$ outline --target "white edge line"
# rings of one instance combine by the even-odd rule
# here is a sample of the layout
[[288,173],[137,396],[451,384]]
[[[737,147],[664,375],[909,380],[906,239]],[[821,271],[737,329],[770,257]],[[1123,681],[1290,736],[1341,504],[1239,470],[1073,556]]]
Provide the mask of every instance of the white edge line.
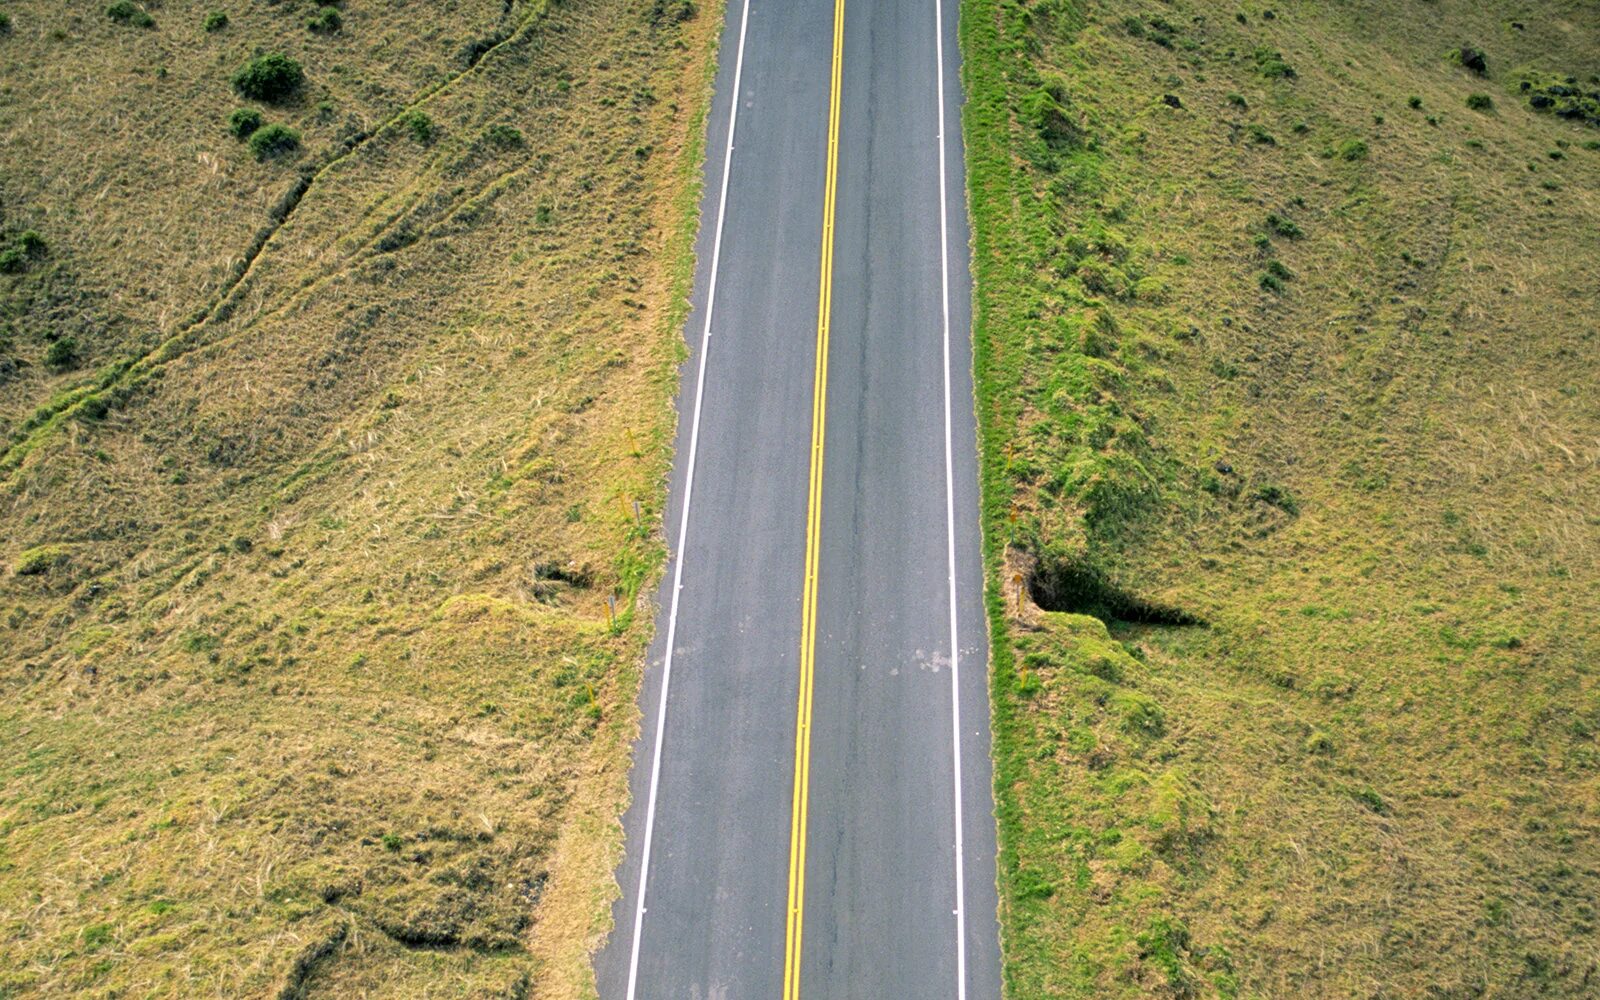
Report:
[[939,182],[939,197],[943,347],[945,486],[951,653],[952,735],[955,845],[957,993],[958,1000],[966,999],[966,951],[963,807],[962,791],[959,650],[957,610],[957,594],[953,452],[949,253],[945,131],[946,125],[942,0],[934,0],[936,34]]
[[685,476],[684,496],[674,556],[675,560],[663,666],[634,918],[626,999],[636,1000],[641,940],[658,792],[679,606],[693,486],[709,347],[739,105],[750,0],[744,0],[742,10],[731,98],[729,127],[724,157],[700,351]]

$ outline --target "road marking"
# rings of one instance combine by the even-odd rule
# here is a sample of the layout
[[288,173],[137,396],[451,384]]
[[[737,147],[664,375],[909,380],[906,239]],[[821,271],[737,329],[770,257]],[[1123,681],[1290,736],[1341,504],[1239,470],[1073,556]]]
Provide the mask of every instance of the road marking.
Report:
[[830,98],[820,258],[820,275],[806,539],[803,588],[795,760],[791,826],[783,1000],[799,1000],[803,929],[812,705],[815,664],[816,606],[820,552],[826,406],[826,395],[838,151],[840,126],[844,12],[844,0],[835,0],[830,85]]
[[684,565],[708,355],[731,171],[731,163],[740,100],[749,0],[743,2],[731,99],[729,126],[724,157],[700,351],[685,476],[684,499],[677,536],[672,590],[669,603],[669,615],[646,812],[626,996],[627,1000],[636,1000],[643,919],[646,911],[646,897],[667,715],[668,695],[675,652],[676,629]]
[[960,703],[960,658],[958,633],[952,414],[952,388],[950,330],[950,295],[945,128],[946,124],[942,0],[934,0],[936,37],[939,182],[939,196],[943,353],[945,478],[951,668],[953,776],[955,841],[957,993],[958,1000],[966,999],[966,941],[964,891],[964,851]]

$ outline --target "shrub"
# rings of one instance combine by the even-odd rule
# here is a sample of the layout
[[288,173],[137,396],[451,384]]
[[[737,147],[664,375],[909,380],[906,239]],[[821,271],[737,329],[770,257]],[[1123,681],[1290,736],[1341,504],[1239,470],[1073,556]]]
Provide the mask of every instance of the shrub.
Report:
[[1266,218],[1267,228],[1278,235],[1293,239],[1297,239],[1303,236],[1303,231],[1299,225],[1292,220],[1270,212]]
[[337,33],[342,29],[342,17],[337,9],[331,6],[319,7],[317,13],[307,20],[307,28],[314,33],[329,35]]
[[12,23],[9,14],[0,10],[0,35],[5,35],[10,34],[12,27]]
[[1294,69],[1286,63],[1281,53],[1264,46],[1256,48],[1253,55],[1259,73],[1263,76],[1270,79],[1293,79],[1297,75]]
[[1252,499],[1274,506],[1288,514],[1296,516],[1299,512],[1298,502],[1288,490],[1275,484],[1263,484],[1252,493]]
[[1253,144],[1262,145],[1275,145],[1276,141],[1272,134],[1263,126],[1259,124],[1253,124],[1248,127],[1249,138]]
[[1281,292],[1284,287],[1283,282],[1277,277],[1270,273],[1263,273],[1259,279],[1260,286],[1263,290],[1275,293]]
[[57,371],[65,370],[73,366],[78,359],[78,346],[75,339],[69,336],[60,338],[52,342],[46,352],[45,363],[51,369]]
[[48,250],[47,244],[38,232],[30,229],[19,233],[17,240],[17,245],[28,257],[36,257],[43,256]]
[[397,123],[401,128],[408,132],[415,141],[425,145],[433,141],[437,133],[437,128],[429,116],[419,110],[411,110],[403,114],[398,118]]
[[1368,146],[1364,141],[1356,139],[1348,139],[1338,147],[1336,154],[1339,158],[1349,162],[1355,162],[1367,159],[1369,154]]
[[1271,260],[1266,267],[1269,274],[1281,280],[1287,281],[1293,279],[1293,274],[1288,267],[1278,260]]
[[489,143],[503,149],[521,148],[526,142],[521,131],[513,126],[505,124],[496,124],[489,127],[485,133],[485,137]]
[[262,126],[263,120],[261,113],[255,109],[249,108],[240,108],[231,113],[229,120],[229,131],[236,138],[242,141],[248,138]]
[[65,548],[52,545],[44,545],[22,552],[13,567],[13,573],[18,576],[41,575],[68,562],[69,554]]
[[118,22],[138,27],[149,28],[154,27],[155,22],[152,16],[130,0],[116,0],[107,7],[105,12],[108,17]]
[[20,273],[27,269],[28,261],[26,254],[18,247],[10,247],[0,251],[0,273],[11,274]]
[[215,33],[227,27],[229,20],[228,16],[224,11],[214,10],[206,15],[202,23],[204,30],[209,33]]
[[244,97],[269,103],[281,102],[296,93],[304,83],[304,73],[298,62],[280,52],[275,52],[256,57],[240,68],[234,75],[231,82],[235,90]]
[[1408,106],[1413,109],[1420,109],[1423,103],[1421,97],[1414,95],[1408,98]]
[[252,134],[249,139],[249,148],[258,161],[285,155],[299,148],[301,136],[299,132],[281,124],[274,123],[263,126]]
[[1246,99],[1243,95],[1236,93],[1229,93],[1226,97],[1227,102],[1231,106],[1239,108],[1247,108],[1248,104]]
[[1490,111],[1493,107],[1493,101],[1490,95],[1483,93],[1471,93],[1466,99],[1466,106],[1470,109],[1478,111]]

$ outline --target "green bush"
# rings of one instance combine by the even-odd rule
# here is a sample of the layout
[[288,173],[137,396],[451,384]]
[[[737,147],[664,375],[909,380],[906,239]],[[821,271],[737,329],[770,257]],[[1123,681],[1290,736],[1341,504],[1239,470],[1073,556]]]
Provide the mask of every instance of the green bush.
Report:
[[1367,145],[1364,141],[1356,139],[1348,139],[1338,147],[1336,154],[1339,158],[1349,162],[1355,162],[1367,159],[1369,155],[1369,150]]
[[116,0],[105,9],[106,16],[116,21],[138,27],[149,28],[154,27],[155,22],[152,16],[130,0]]
[[203,21],[203,29],[209,33],[214,33],[223,29],[228,25],[229,21],[228,15],[224,12],[219,10],[213,10],[206,15]]
[[52,342],[46,352],[45,363],[51,370],[61,371],[72,367],[78,359],[78,345],[74,338],[67,336],[58,339]]
[[28,257],[36,257],[43,256],[48,250],[47,244],[38,232],[30,229],[20,233],[17,238],[17,245]]
[[1420,109],[1423,104],[1422,97],[1414,95],[1408,98],[1408,106],[1413,109]]
[[282,102],[295,94],[304,83],[304,73],[299,63],[281,52],[275,52],[256,57],[240,68],[234,75],[231,82],[235,90],[244,97],[269,103]]
[[0,273],[9,274],[21,273],[27,269],[28,261],[26,254],[18,247],[10,247],[0,250]]
[[0,35],[5,35],[10,34],[12,27],[12,23],[9,14],[0,10]]
[[485,133],[485,137],[491,144],[504,149],[520,148],[526,143],[521,131],[513,126],[505,124],[497,124],[489,127]]
[[1259,124],[1251,124],[1248,128],[1248,132],[1252,143],[1258,145],[1276,145],[1275,137],[1263,126]]
[[250,108],[240,108],[231,113],[229,120],[229,131],[236,138],[242,141],[247,139],[263,125],[263,117],[258,110]]
[[251,151],[259,161],[286,155],[299,148],[301,136],[295,129],[279,124],[273,123],[261,127],[250,136],[248,142]]
[[433,141],[437,134],[437,128],[429,116],[420,110],[412,110],[404,113],[396,120],[399,127],[407,131],[416,142],[425,145]]
[[1292,220],[1270,212],[1266,218],[1266,226],[1273,233],[1291,239],[1297,239],[1303,236],[1303,229]]
[[1280,52],[1264,46],[1256,49],[1253,55],[1259,73],[1263,76],[1270,79],[1293,79],[1297,75],[1294,69],[1287,64]]
[[1243,95],[1236,93],[1229,93],[1226,97],[1227,102],[1231,106],[1243,109],[1248,107],[1248,103],[1246,99]]
[[331,6],[321,7],[307,22],[307,28],[314,33],[329,35],[337,33],[342,29],[342,17],[337,9]]
[[40,575],[67,563],[69,559],[69,552],[61,546],[45,545],[22,552],[13,566],[13,573],[19,576]]
[[1478,111],[1490,111],[1493,107],[1493,101],[1490,95],[1483,93],[1471,93],[1466,99],[1466,106],[1470,109]]

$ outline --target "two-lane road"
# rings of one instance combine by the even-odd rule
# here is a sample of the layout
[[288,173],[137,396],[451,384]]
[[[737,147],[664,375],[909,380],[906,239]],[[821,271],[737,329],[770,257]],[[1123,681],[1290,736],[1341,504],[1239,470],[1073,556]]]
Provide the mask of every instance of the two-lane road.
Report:
[[672,552],[644,691],[615,929],[596,965],[603,1000],[998,997],[1000,986],[975,436],[971,387],[966,216],[961,158],[955,0],[730,0],[709,137],[698,268],[668,527]]

